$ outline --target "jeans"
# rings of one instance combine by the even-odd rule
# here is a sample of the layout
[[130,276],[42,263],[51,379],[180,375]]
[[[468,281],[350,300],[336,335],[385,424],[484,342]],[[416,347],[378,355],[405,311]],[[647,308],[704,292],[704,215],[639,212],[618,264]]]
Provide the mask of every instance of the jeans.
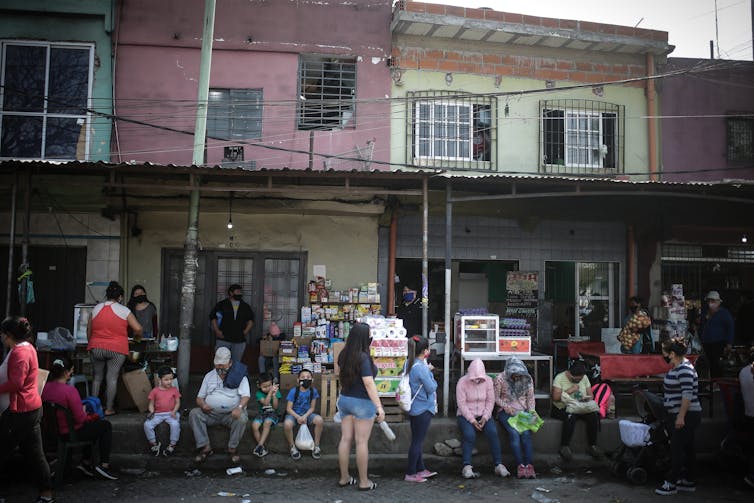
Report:
[[46,460],[43,448],[40,423],[42,415],[42,407],[29,412],[15,413],[7,409],[0,420],[0,466],[4,465],[7,460],[18,446],[26,461],[34,471],[38,488],[43,491],[52,489],[52,481],[49,466]]
[[245,351],[246,346],[246,342],[228,342],[217,338],[216,343],[216,348],[223,347],[228,348],[231,352],[231,357],[232,361],[236,361],[241,362]]
[[[471,465],[471,460],[473,448],[475,443],[477,430],[464,416],[458,416],[458,425],[463,437],[462,446],[462,457],[464,466]],[[495,466],[502,463],[502,458],[500,442],[494,420],[488,420],[482,430],[486,437],[488,442],[493,460]]]
[[406,474],[413,475],[426,469],[423,461],[422,446],[429,428],[433,415],[430,411],[426,411],[421,414],[409,417],[411,430],[411,441],[408,454],[408,464]]
[[551,410],[551,417],[558,419],[563,421],[563,427],[561,437],[561,446],[568,446],[575,430],[575,425],[577,420],[583,420],[586,424],[588,442],[590,446],[596,445],[597,439],[597,435],[599,428],[599,413],[595,412],[586,414],[567,414],[564,409],[560,409],[553,406]]
[[532,431],[527,431],[520,433],[508,423],[508,419],[512,417],[502,410],[498,417],[499,422],[504,426],[508,434],[511,447],[517,465],[528,465],[532,463],[533,453],[533,446]]
[[[98,421],[86,422],[76,432],[76,437],[78,440],[91,441],[97,440],[99,454],[99,462],[108,464],[110,460],[110,456],[112,441],[112,424],[106,420],[96,420]],[[91,451],[88,446],[83,452],[82,459],[88,460],[91,459]]]
[[688,411],[685,417],[685,424],[683,428],[679,429],[675,429],[675,422],[678,414],[670,413],[666,419],[666,426],[671,435],[670,442],[671,458],[672,464],[667,480],[674,484],[682,477],[690,481],[694,481],[695,475],[695,454],[694,439],[695,431],[701,421],[701,412],[697,411]]
[[161,413],[155,413],[151,419],[147,419],[144,423],[144,429],[147,440],[151,443],[156,442],[155,427],[163,422],[167,422],[170,428],[170,445],[176,445],[179,439],[181,426],[180,425],[180,416],[177,412],[175,418],[173,418],[170,412],[165,412]]
[[232,411],[222,413],[213,411],[209,413],[205,413],[199,408],[193,408],[189,414],[189,420],[195,440],[197,448],[201,448],[209,445],[209,439],[206,428],[217,425],[221,425],[230,429],[228,448],[233,449],[237,448],[245,431],[248,421],[248,416],[246,411],[242,411],[239,419],[234,419],[231,414]]
[[357,419],[371,419],[375,418],[377,412],[377,408],[369,398],[362,398],[352,397],[341,394],[337,401],[337,409],[343,417],[350,415],[354,416]]

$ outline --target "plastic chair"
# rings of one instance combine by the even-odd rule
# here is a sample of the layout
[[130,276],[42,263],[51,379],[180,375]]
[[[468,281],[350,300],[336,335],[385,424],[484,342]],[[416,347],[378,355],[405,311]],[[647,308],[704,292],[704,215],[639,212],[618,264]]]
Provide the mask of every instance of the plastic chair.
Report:
[[70,377],[69,384],[72,386],[77,387],[78,384],[84,384],[85,390],[85,394],[82,398],[90,396],[89,387],[89,380],[87,375],[81,374],[75,374]]
[[[57,462],[54,479],[55,486],[59,486],[63,479],[65,473],[70,451],[80,448],[91,447],[92,459],[92,466],[96,466],[99,462],[94,458],[97,457],[96,440],[79,440],[74,429],[74,423],[71,411],[65,407],[53,402],[45,401],[43,404],[43,415],[42,426],[43,438],[46,452],[49,452],[52,445],[56,444]],[[64,414],[69,433],[64,437],[60,432],[58,420],[58,410]]]

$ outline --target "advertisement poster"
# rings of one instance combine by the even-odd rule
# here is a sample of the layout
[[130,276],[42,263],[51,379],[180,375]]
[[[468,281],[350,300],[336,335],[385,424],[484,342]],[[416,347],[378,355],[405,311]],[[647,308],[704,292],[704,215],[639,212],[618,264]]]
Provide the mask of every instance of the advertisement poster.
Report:
[[538,293],[538,272],[508,271],[506,279],[506,287],[507,295],[505,315],[501,329],[501,336],[518,336],[528,334],[531,338],[532,347],[536,345],[537,337]]

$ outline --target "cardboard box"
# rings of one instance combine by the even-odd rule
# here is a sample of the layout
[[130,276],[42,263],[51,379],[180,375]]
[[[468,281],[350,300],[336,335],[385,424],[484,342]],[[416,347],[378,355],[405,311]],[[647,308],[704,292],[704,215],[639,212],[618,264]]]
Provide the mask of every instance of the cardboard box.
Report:
[[38,371],[37,385],[39,394],[41,395],[47,381],[49,375],[49,371],[45,369],[39,368]]
[[334,369],[335,375],[339,374],[338,358],[341,352],[345,346],[345,342],[337,342],[332,345],[333,355]]
[[134,371],[123,373],[122,378],[125,386],[138,410],[142,413],[148,411],[148,396],[151,391],[152,387],[145,371],[143,370],[134,370]]
[[279,351],[280,345],[280,341],[261,340],[260,343],[260,352],[261,356],[268,357],[272,357],[277,356]]

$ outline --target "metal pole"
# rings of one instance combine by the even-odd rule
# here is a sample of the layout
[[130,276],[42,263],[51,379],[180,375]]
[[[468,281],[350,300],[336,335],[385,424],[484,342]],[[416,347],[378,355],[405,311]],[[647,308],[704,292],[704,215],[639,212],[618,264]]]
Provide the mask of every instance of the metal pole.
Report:
[[[195,302],[196,277],[198,267],[197,248],[200,193],[198,189],[198,182],[192,174],[191,181],[192,190],[190,196],[189,217],[184,249],[184,262],[181,297],[178,367],[179,384],[184,391],[188,390],[191,346],[191,330],[193,323]],[[201,54],[193,155],[192,164],[197,165],[203,164],[205,143],[208,99],[216,4],[216,0],[205,0],[205,10]]]
[[[21,273],[24,273],[29,268],[28,261],[28,256],[30,237],[30,224],[31,202],[31,183],[32,173],[28,170],[26,188],[24,198],[24,237],[22,241],[22,248]],[[20,313],[21,316],[26,316],[27,312],[28,277],[25,277],[21,282],[21,287],[19,295]]]
[[445,335],[444,369],[443,388],[443,415],[448,417],[449,402],[450,358],[452,349],[451,342],[451,274],[452,252],[452,201],[451,203],[452,192],[451,183],[449,179],[446,186],[445,247],[445,309],[444,313]]
[[14,283],[14,265],[15,243],[16,209],[16,202],[18,182],[18,175],[15,173],[11,191],[11,203],[10,226],[8,253],[8,266],[6,292],[5,313],[5,317],[11,316],[10,308],[11,304],[12,286]]
[[313,169],[314,165],[314,132],[315,131],[311,130],[309,136],[309,148],[308,163],[308,167],[310,170]]
[[428,335],[428,177],[424,176],[422,180],[423,216],[422,224],[423,228],[422,233],[422,336],[426,338]]
[[395,315],[396,300],[395,295],[396,256],[397,228],[397,207],[393,207],[391,219],[389,238],[389,253],[388,276],[388,293],[387,291],[388,299],[387,311],[388,315]]

